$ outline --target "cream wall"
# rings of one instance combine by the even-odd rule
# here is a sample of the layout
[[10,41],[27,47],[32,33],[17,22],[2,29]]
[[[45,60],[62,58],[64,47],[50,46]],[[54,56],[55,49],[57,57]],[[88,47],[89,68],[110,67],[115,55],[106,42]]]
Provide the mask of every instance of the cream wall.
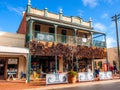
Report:
[[19,59],[18,72],[18,77],[19,79],[21,75],[21,71],[25,73],[26,73],[27,65],[27,61],[26,57],[22,56],[20,56]]
[[1,46],[5,46],[18,47],[24,47],[25,43],[25,35],[21,34],[16,34],[4,32],[0,32],[0,44]]

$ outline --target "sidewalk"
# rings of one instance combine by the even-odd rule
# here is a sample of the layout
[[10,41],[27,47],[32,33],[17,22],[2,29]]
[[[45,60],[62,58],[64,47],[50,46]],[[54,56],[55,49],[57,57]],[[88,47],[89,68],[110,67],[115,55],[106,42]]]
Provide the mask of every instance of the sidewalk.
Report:
[[68,84],[70,83],[66,84],[57,84],[53,85],[55,84],[51,85],[43,86],[39,88],[25,89],[23,90],[55,90],[65,88],[75,87],[80,86],[86,86],[91,85],[104,84],[108,84],[116,82],[119,82],[120,84],[120,79],[115,79],[111,80],[98,81],[84,82],[80,82],[73,84]]
[[54,90],[56,90],[62,88],[66,88],[80,86],[85,86],[99,84],[104,84],[116,82],[120,82],[120,78],[119,80],[118,77],[114,77],[114,79],[112,80],[96,81],[84,82],[78,82],[74,84],[68,84],[70,83],[66,84],[55,84],[47,85],[46,87],[45,79],[39,79],[33,80],[28,84],[25,83],[25,79],[21,80],[12,80],[8,81],[4,80],[0,80],[0,90],[51,90],[49,89]]

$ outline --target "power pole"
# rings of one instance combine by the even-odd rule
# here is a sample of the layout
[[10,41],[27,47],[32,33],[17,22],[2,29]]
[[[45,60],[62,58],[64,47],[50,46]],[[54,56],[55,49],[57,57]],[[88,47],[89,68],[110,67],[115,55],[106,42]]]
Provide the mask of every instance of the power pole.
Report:
[[119,68],[119,79],[120,77],[120,55],[119,42],[119,38],[118,25],[118,21],[120,18],[120,14],[116,14],[112,17],[112,21],[115,21],[116,31],[117,43],[118,56]]

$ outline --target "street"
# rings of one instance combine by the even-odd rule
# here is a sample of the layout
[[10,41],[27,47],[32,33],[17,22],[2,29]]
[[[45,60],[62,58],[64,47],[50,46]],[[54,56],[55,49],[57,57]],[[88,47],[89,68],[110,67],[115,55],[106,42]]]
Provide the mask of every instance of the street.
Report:
[[114,82],[110,83],[104,83],[96,84],[90,85],[92,84],[84,86],[79,86],[70,88],[58,89],[55,90],[120,90],[120,82]]

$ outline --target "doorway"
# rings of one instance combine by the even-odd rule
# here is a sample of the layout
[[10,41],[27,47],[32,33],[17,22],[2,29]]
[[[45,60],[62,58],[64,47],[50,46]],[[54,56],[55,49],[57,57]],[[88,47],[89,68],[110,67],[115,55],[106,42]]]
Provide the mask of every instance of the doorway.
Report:
[[5,60],[4,59],[0,59],[0,80],[3,79],[4,79],[5,66]]

